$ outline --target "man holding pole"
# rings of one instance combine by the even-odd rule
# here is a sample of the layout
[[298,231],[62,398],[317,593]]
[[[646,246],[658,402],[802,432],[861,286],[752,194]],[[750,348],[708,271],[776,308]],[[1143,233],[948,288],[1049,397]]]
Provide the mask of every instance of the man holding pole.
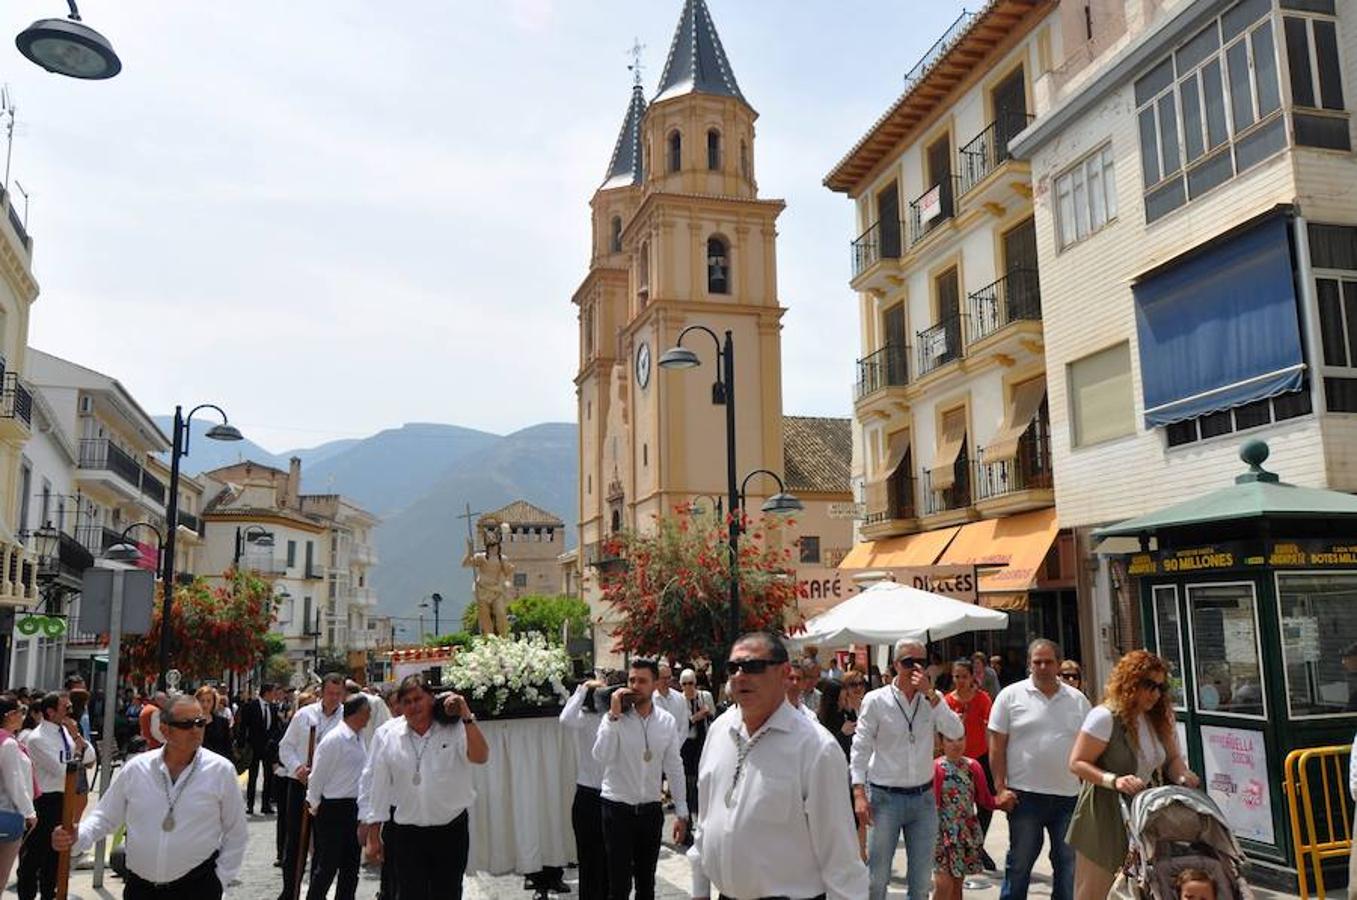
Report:
[[315,821],[315,864],[307,895],[308,900],[325,900],[331,885],[338,875],[337,900],[354,900],[358,880],[361,850],[357,837],[359,784],[366,760],[366,753],[361,734],[370,717],[370,704],[366,695],[357,692],[345,700],[343,706],[343,723],[334,729],[317,745],[312,772],[308,781],[306,800]]
[[294,714],[280,743],[278,753],[281,766],[288,774],[285,779],[287,790],[283,813],[286,817],[286,835],[282,869],[284,886],[277,900],[296,900],[299,894],[299,864],[309,848],[303,846],[302,836],[306,789],[312,761],[309,751],[342,721],[342,704],[345,694],[344,676],[332,672],[324,677],[321,688],[321,701],[301,708]]
[[200,747],[207,721],[193,695],[180,695],[162,716],[168,741],[163,748],[131,757],[94,809],[77,828],[57,827],[51,834],[49,846],[58,853],[79,853],[126,825],[127,872],[123,900],[221,900],[224,885],[233,880],[243,861],[248,837],[245,811],[233,763]]
[[42,721],[22,740],[33,764],[38,789],[41,793],[34,802],[37,823],[20,848],[18,871],[18,893],[20,900],[33,900],[41,894],[42,900],[52,900],[57,889],[57,854],[52,848],[50,836],[62,820],[67,763],[84,757],[83,740],[72,736],[65,724],[70,712],[70,701],[64,692],[54,691],[43,695],[36,703]]

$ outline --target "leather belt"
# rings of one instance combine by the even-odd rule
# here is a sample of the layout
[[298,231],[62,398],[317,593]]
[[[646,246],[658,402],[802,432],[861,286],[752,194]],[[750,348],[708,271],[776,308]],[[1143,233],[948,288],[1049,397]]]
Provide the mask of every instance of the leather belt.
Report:
[[875,783],[870,783],[871,788],[889,793],[908,796],[917,795],[933,789],[934,785],[931,780],[922,784],[910,787],[888,786]]

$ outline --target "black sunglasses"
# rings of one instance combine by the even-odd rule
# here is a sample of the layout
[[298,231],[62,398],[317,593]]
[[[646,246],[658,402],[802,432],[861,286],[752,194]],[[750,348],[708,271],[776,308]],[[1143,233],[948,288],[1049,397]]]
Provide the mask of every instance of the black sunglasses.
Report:
[[198,717],[197,718],[184,720],[162,720],[162,723],[170,727],[182,730],[188,730],[198,728],[205,728],[209,721],[206,717]]
[[1059,677],[1064,680],[1079,681],[1082,677],[1080,672],[1063,672],[1059,673]]
[[925,668],[928,660],[924,657],[901,657],[896,660],[897,665],[902,665],[911,668]]
[[778,664],[784,661],[758,658],[751,659],[735,659],[727,661],[727,669],[729,674],[743,673],[754,675],[765,673],[769,666]]

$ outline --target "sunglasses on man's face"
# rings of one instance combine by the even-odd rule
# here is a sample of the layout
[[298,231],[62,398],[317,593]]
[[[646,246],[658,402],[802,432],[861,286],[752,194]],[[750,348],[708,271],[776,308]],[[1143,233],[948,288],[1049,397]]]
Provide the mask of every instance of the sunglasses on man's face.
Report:
[[770,666],[778,664],[778,661],[759,658],[749,658],[745,659],[733,659],[728,661],[727,669],[730,674],[743,673],[752,675],[763,674]]
[[209,721],[206,717],[198,717],[193,719],[177,720],[162,720],[164,725],[180,730],[188,730],[198,728],[205,728]]

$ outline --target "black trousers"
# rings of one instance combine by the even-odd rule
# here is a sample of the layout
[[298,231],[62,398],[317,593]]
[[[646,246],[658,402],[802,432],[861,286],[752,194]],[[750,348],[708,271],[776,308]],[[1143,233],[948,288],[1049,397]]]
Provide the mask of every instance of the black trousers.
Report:
[[286,783],[287,793],[284,809],[287,821],[282,866],[283,888],[278,900],[292,900],[294,893],[297,861],[301,851],[300,838],[300,831],[305,800],[306,785],[292,778],[280,779]]
[[252,755],[248,770],[246,793],[246,804],[247,810],[252,812],[255,807],[257,778],[262,774],[262,796],[261,811],[267,812],[274,803],[274,775],[272,763],[267,760],[265,751],[255,751]]
[[276,814],[275,829],[276,848],[275,859],[281,861],[285,854],[288,825],[287,808],[287,801],[291,779],[273,775],[270,784],[270,798],[273,803]]
[[388,821],[372,826],[381,828],[381,837],[383,848],[383,860],[381,865],[378,897],[382,900],[398,900],[398,888],[395,876],[399,851],[399,838],[392,823],[395,812],[395,807],[390,808]]
[[578,861],[579,893],[581,900],[608,900],[608,880],[607,857],[604,842],[600,789],[577,785],[572,807],[572,824],[575,837]]
[[[994,781],[987,753],[976,758],[980,765],[990,792],[994,793]],[[977,816],[983,835],[987,835],[993,816],[993,811],[982,807],[978,807]]]
[[399,849],[399,868],[393,868],[397,900],[461,900],[463,893],[463,879],[468,861],[469,835],[468,815],[465,811],[449,823],[435,826],[417,826],[388,823],[384,834],[395,833]]
[[663,830],[663,811],[659,801],[635,806],[602,799],[602,825],[607,857],[609,892],[609,900],[629,900],[634,882],[636,900],[654,900],[656,872]]
[[338,878],[335,900],[354,900],[358,883],[361,849],[357,840],[358,811],[356,799],[322,799],[314,823],[315,845],[315,858],[306,900],[325,900],[332,883]]
[[17,888],[20,900],[34,900],[40,893],[42,900],[52,900],[55,894],[58,855],[51,845],[51,836],[54,828],[60,825],[63,801],[63,792],[52,792],[43,794],[35,799],[34,804],[37,821],[35,826],[22,843],[18,857]]
[[685,774],[686,801],[689,809],[690,821],[696,821],[698,814],[698,770],[704,743],[703,738],[690,738],[685,740],[680,749],[680,754]]
[[126,876],[123,896],[124,900],[222,900],[223,887],[216,873],[217,854],[210,858],[176,881],[167,884],[155,885],[130,872]]

